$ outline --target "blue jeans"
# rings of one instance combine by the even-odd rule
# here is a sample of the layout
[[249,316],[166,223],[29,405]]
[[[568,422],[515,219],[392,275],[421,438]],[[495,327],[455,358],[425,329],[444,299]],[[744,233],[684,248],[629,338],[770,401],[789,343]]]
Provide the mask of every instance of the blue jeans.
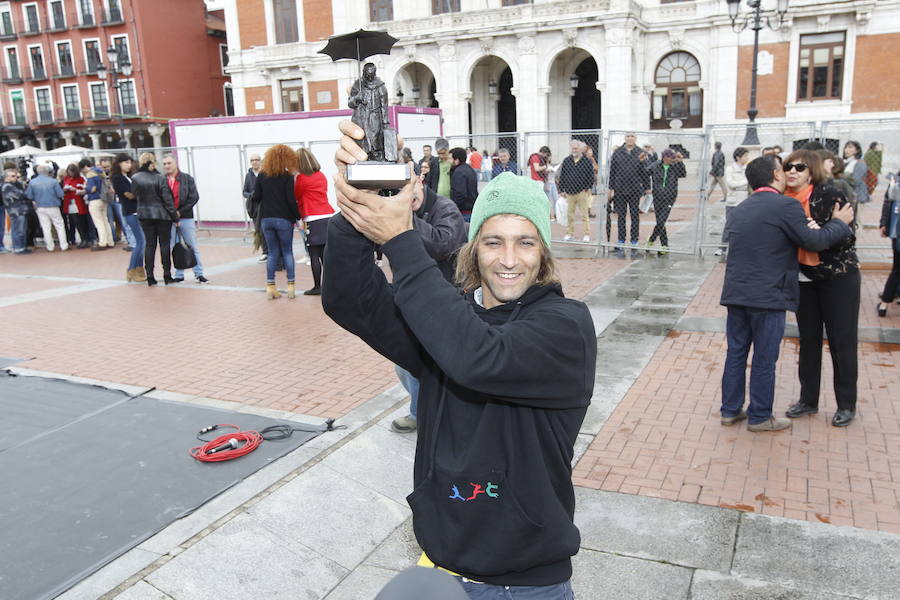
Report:
[[294,223],[286,219],[278,218],[262,218],[261,223],[262,232],[266,239],[268,250],[266,266],[267,276],[267,283],[275,283],[275,272],[279,261],[283,261],[288,281],[295,281],[295,264],[293,256],[293,237]]
[[0,200],[0,250],[5,250],[4,242],[6,217],[5,216],[5,208]]
[[415,420],[417,417],[417,403],[419,392],[419,381],[411,373],[399,366],[395,365],[395,371],[402,385],[410,395],[410,417]]
[[13,252],[20,252],[26,249],[27,215],[10,215],[11,233]]
[[143,266],[143,262],[145,247],[145,237],[138,218],[136,214],[132,214],[125,217],[125,221],[127,226],[126,232],[130,231],[131,235],[129,239],[129,244],[133,247],[129,264],[129,270]]
[[575,596],[570,582],[546,586],[504,586],[469,582],[457,577],[470,600],[574,600]]
[[118,242],[120,238],[116,233],[115,225],[118,220],[129,246],[135,247],[136,243],[136,239],[133,232],[133,228],[128,221],[123,215],[122,203],[116,202],[108,204],[108,209],[109,219],[114,236],[115,241]]
[[733,417],[739,414],[743,406],[745,397],[746,364],[751,344],[754,348],[749,388],[750,400],[747,412],[749,424],[757,424],[768,420],[772,415],[775,384],[775,369],[785,328],[785,311],[749,308],[738,306],[727,306],[728,313],[726,325],[727,352],[722,382],[722,417]]
[[[193,250],[197,263],[193,268],[194,277],[199,277],[203,275],[203,269],[197,244],[196,237],[196,221],[192,218],[182,218],[177,228],[173,223],[171,237],[173,247],[182,238]],[[176,270],[175,277],[184,277],[184,271],[182,270]]]

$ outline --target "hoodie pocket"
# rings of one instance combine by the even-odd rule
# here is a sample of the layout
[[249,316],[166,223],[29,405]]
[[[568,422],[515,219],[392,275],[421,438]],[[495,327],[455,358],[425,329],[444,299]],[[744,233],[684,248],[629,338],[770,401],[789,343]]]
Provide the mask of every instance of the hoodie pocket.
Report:
[[560,532],[555,535],[535,516],[526,514],[518,500],[506,484],[506,478],[498,472],[474,473],[453,472],[436,469],[433,478],[424,481],[406,498],[413,512],[415,534],[423,549],[432,561],[445,568],[467,574],[488,576],[529,569],[539,565],[559,561],[571,556]]

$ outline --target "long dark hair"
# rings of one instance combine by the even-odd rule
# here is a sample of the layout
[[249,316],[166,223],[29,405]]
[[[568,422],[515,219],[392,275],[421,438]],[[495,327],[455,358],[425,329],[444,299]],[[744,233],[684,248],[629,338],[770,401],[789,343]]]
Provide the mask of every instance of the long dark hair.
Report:
[[111,176],[119,175],[123,175],[120,163],[127,161],[132,161],[132,170],[133,168],[133,157],[126,153],[118,153],[115,157],[113,162],[111,166]]
[[65,172],[67,176],[75,178],[81,176],[81,174],[77,164],[75,163],[70,163],[66,168]]

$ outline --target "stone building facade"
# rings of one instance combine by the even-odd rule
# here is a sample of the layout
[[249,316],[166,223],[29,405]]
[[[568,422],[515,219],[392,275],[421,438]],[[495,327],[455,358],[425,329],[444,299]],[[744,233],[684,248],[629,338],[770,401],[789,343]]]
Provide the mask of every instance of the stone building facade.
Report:
[[[318,53],[328,36],[360,29],[385,29],[400,40],[390,55],[372,57],[396,104],[441,107],[448,135],[599,128],[696,130],[707,125],[745,122],[749,96],[753,33],[750,28],[735,34],[724,0],[669,1],[649,0],[267,0],[222,0],[229,39],[235,110],[237,115],[346,108],[346,92],[358,72],[355,60],[334,62]],[[900,117],[900,80],[892,73],[900,43],[900,0],[791,0],[779,31],[761,30],[757,103],[760,122]],[[766,13],[772,26],[780,24],[772,6]],[[749,9],[743,5],[739,25]]]

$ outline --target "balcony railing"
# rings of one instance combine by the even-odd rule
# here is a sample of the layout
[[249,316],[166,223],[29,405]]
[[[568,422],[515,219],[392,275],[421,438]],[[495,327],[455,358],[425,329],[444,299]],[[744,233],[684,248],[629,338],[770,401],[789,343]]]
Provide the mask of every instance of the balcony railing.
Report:
[[6,84],[17,85],[23,83],[23,81],[19,73],[15,72],[7,75],[9,76],[3,78],[2,82]]
[[17,34],[11,29],[4,28],[0,28],[0,41],[9,41],[17,39]]
[[110,113],[108,108],[102,107],[98,107],[93,110],[92,119],[95,120],[106,120],[110,119]]
[[11,114],[7,113],[6,117],[5,122],[8,128],[15,127],[25,127],[27,124],[27,116],[23,113],[13,113]]
[[73,64],[64,64],[59,67],[58,71],[54,75],[55,78],[68,78],[77,76],[76,70]]
[[67,107],[65,110],[65,122],[77,122],[82,120],[82,114],[79,108],[73,108]]
[[121,9],[116,6],[105,13],[103,24],[107,25],[124,23],[124,18]]
[[39,35],[41,32],[40,24],[36,21],[32,21],[28,23],[27,22],[25,30],[21,32],[21,36],[28,36]]
[[45,125],[52,124],[54,121],[52,110],[38,110],[38,119],[35,124],[38,125]]
[[42,66],[41,68],[33,69],[33,76],[28,81],[40,81],[47,80],[48,78],[46,70]]
[[137,105],[133,104],[124,104],[122,108],[122,117],[126,119],[131,118],[139,118],[140,116],[138,113]]

